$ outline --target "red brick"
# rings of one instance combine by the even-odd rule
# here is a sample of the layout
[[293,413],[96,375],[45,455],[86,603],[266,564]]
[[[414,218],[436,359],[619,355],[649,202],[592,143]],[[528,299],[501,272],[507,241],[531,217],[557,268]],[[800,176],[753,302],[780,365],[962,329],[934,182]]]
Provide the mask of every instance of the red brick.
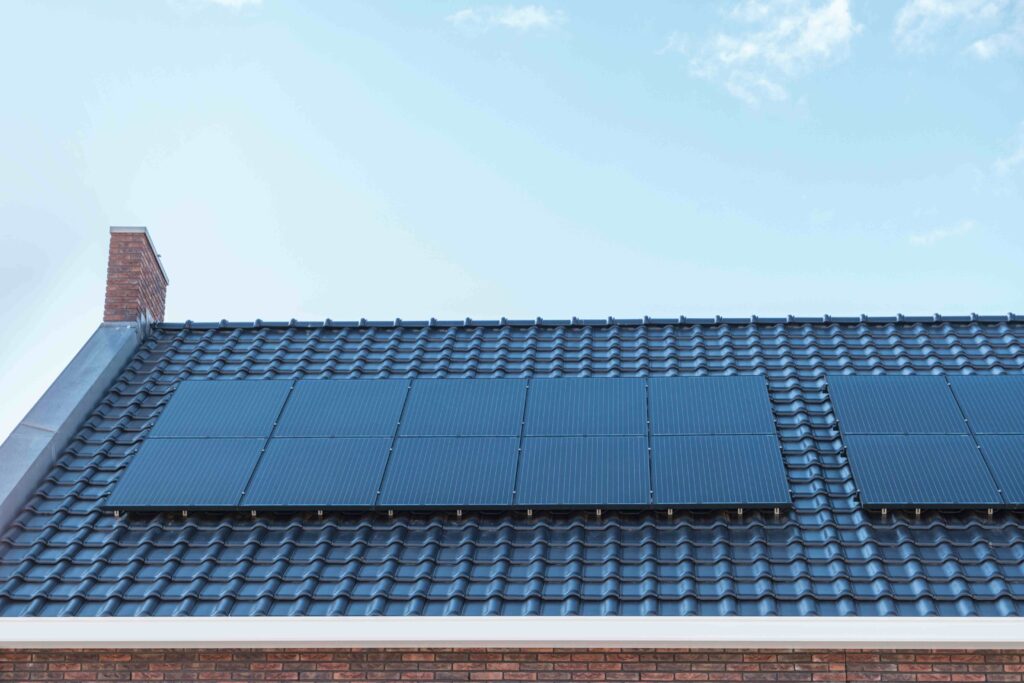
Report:
[[279,680],[296,681],[702,681],[713,683],[753,681],[851,683],[1024,683],[1021,654],[1010,651],[914,651],[686,650],[555,650],[473,649],[391,650],[262,650],[0,651],[0,679],[32,683],[55,680],[93,682],[106,680],[227,681]]
[[164,316],[167,281],[161,269],[158,258],[147,235],[142,232],[111,232],[109,251],[104,316],[104,322],[134,322],[148,316],[153,321],[162,321]]

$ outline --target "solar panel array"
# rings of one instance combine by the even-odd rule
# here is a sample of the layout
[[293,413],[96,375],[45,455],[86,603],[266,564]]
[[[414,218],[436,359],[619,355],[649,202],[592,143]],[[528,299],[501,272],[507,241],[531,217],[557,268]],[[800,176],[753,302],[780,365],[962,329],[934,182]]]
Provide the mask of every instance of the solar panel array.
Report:
[[875,508],[985,508],[1024,506],[1024,376],[894,376],[841,375],[828,377],[828,389],[836,411],[838,424],[863,504]]
[[778,507],[791,503],[765,380],[759,376],[716,377],[487,379],[182,381],[105,504],[106,509],[417,509]]

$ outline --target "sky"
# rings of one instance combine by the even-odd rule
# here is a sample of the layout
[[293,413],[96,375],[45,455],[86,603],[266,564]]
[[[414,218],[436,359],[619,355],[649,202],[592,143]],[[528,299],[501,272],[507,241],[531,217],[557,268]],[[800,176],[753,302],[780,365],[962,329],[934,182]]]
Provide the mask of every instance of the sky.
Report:
[[101,321],[109,225],[147,225],[170,277],[168,321],[508,317],[998,313],[1024,310],[1024,0],[754,0],[626,3],[556,2],[488,4],[471,0],[306,2],[279,0],[107,0],[103,2],[5,0],[0,32],[0,309],[0,436],[12,429]]

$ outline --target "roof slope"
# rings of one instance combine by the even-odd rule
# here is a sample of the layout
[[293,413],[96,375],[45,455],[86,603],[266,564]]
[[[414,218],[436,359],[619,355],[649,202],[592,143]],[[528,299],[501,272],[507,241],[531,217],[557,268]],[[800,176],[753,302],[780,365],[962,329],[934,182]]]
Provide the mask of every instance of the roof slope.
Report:
[[[161,325],[155,328],[0,542],[0,615],[523,615],[527,614],[718,615],[1024,615],[1024,514],[891,514],[885,519],[861,510],[823,388],[827,373],[1024,373],[1024,318],[978,316],[957,318],[473,322]],[[185,378],[648,375],[767,374],[795,507],[775,520],[771,514],[664,513],[503,515],[340,515],[169,515],[136,513],[117,519],[98,507],[177,382]]]

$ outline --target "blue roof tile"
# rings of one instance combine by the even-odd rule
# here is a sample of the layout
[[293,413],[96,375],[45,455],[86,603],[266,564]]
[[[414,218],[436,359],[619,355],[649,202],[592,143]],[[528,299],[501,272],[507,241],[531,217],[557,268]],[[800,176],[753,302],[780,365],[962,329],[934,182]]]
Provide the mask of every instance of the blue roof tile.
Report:
[[[943,615],[1024,616],[1024,515],[1015,511],[892,513],[884,517],[861,507],[826,388],[827,374],[1024,374],[1024,316],[938,316],[908,317],[590,320],[458,321],[181,323],[156,326],[0,540],[0,615],[527,615]],[[343,514],[189,514],[133,513],[116,518],[100,506],[181,380],[463,377],[617,377],[736,374],[765,376],[794,505],[779,515],[756,512],[594,513],[447,513]]]

